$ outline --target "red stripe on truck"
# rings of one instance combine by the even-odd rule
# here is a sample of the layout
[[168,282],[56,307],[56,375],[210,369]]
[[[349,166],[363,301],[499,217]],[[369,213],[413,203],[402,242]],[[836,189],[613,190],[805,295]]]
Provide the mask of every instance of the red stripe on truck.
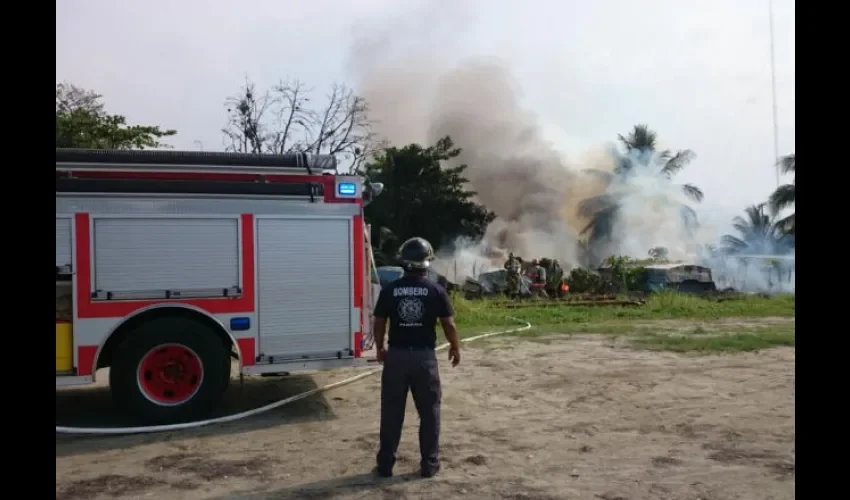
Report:
[[77,354],[77,376],[85,376],[92,375],[94,371],[94,367],[95,357],[99,346],[79,346]]
[[[358,358],[362,356],[363,344],[363,336],[362,332],[357,331],[354,335],[354,358]],[[362,318],[362,312],[361,315]]]
[[162,303],[177,303],[195,306],[212,314],[233,314],[254,312],[255,307],[254,258],[254,217],[249,214],[241,214],[242,250],[242,296],[237,298],[220,298],[173,300],[174,299],[150,300],[92,301],[92,290],[91,219],[88,213],[75,214],[75,228],[77,284],[77,294],[78,300],[77,317],[81,319],[123,317],[139,309]]
[[364,221],[362,215],[355,215],[353,222],[353,271],[354,281],[353,285],[354,297],[354,307],[359,308],[360,312],[359,318],[360,326],[354,336],[354,354],[355,358],[360,357],[362,349],[364,322],[365,315],[363,309],[364,305],[365,271],[366,267],[365,262],[365,246]]
[[241,358],[241,362],[242,366],[253,366],[256,362],[256,343],[254,338],[239,338],[237,341]]
[[353,285],[354,295],[354,307],[363,308],[365,278],[364,274],[365,270],[365,244],[364,223],[362,215],[355,215],[353,222],[353,267],[354,281]]

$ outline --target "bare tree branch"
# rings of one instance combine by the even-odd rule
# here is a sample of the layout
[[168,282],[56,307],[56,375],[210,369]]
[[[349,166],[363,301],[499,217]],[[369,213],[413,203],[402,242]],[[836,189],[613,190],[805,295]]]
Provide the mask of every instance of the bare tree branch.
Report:
[[56,85],[56,113],[72,113],[78,110],[84,110],[98,116],[104,113],[104,103],[101,101],[102,95],[92,91],[87,90],[70,83],[60,83]]
[[368,116],[368,106],[365,99],[356,95],[353,90],[342,84],[333,85],[322,108],[310,106],[312,89],[296,78],[280,82],[261,97],[257,97],[253,84],[248,81],[238,97],[227,99],[229,122],[223,132],[230,143],[229,149],[234,151],[279,154],[296,151],[317,154],[330,154],[339,156],[342,161],[350,164],[352,171],[358,171],[365,160],[382,147],[373,131]]
[[267,113],[276,100],[268,91],[257,98],[254,84],[247,80],[238,96],[230,97],[226,100],[228,116],[228,126],[222,131],[230,141],[230,145],[225,147],[229,151],[258,154],[265,152],[270,136],[265,132],[266,128],[264,122]]
[[312,89],[306,88],[303,82],[297,80],[281,81],[271,90],[275,95],[276,130],[273,134],[274,138],[270,149],[271,153],[282,154],[294,150],[301,150],[297,137],[303,136],[314,120],[313,112],[306,105],[311,100],[307,96]]

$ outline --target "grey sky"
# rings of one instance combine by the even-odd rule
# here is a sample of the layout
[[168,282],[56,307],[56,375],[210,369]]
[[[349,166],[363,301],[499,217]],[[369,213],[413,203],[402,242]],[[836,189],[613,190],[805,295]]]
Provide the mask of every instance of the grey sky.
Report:
[[[261,86],[293,75],[320,89],[337,80],[356,85],[356,68],[352,68],[351,49],[361,35],[382,32],[399,45],[433,44],[448,63],[475,56],[496,57],[512,70],[525,106],[537,115],[548,135],[567,156],[575,156],[627,132],[634,123],[647,123],[660,134],[664,147],[693,149],[699,157],[678,179],[703,187],[707,212],[726,220],[746,205],[764,200],[775,186],[772,164],[773,149],[767,0],[608,0],[468,1],[450,11],[422,10],[419,2],[384,0],[331,1],[241,0],[80,0],[57,3],[57,81],[69,81],[104,94],[109,111],[125,114],[130,121],[176,128],[180,134],[170,142],[177,148],[196,149],[199,140],[207,150],[223,148],[220,130],[225,123],[224,98],[236,92],[247,74]],[[780,154],[795,151],[795,8],[793,0],[774,0]]]

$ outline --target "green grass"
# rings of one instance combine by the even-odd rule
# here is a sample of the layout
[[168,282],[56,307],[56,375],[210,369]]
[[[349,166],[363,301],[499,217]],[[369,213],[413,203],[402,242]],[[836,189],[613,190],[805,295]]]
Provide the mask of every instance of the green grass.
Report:
[[527,307],[512,309],[498,307],[488,300],[469,301],[457,296],[453,299],[458,324],[461,328],[479,331],[492,327],[517,324],[511,317],[520,318],[533,324],[537,329],[556,325],[560,328],[568,328],[577,324],[589,325],[601,322],[636,320],[683,319],[713,320],[734,317],[766,317],[770,316],[795,317],[795,300],[793,296],[782,295],[769,298],[754,296],[745,296],[723,301],[717,301],[673,293],[663,293],[650,296],[645,305],[637,307],[605,306],[594,306]]
[[638,307],[605,306],[589,307],[578,306],[505,308],[487,300],[469,301],[456,296],[453,300],[456,311],[456,319],[463,338],[484,332],[504,329],[520,325],[516,318],[531,322],[532,328],[516,335],[536,340],[555,334],[594,334],[635,336],[633,344],[636,348],[682,352],[724,352],[756,350],[774,346],[794,346],[794,325],[764,326],[754,328],[721,322],[726,318],[750,319],[744,323],[758,324],[758,318],[773,317],[793,318],[795,314],[795,301],[793,296],[777,296],[773,297],[743,296],[720,301],[673,293],[651,295],[645,305]]
[[717,353],[755,351],[772,347],[786,346],[795,347],[795,332],[793,327],[756,328],[749,331],[725,332],[719,335],[679,335],[649,334],[637,337],[633,341],[634,346],[640,348],[659,351]]

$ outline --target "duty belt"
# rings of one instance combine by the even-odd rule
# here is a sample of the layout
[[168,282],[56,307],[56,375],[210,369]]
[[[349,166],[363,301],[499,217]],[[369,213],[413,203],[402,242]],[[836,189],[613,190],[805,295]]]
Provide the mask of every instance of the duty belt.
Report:
[[434,347],[426,346],[390,346],[389,349],[403,350],[412,352],[415,351],[432,350],[436,349]]

